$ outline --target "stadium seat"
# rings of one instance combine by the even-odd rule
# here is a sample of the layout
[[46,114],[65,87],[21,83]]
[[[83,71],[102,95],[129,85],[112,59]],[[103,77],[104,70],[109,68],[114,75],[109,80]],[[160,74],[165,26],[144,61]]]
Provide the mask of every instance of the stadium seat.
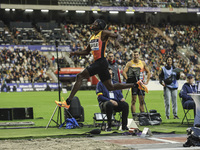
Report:
[[3,21],[0,20],[0,27],[4,28],[3,27],[5,26],[3,22]]

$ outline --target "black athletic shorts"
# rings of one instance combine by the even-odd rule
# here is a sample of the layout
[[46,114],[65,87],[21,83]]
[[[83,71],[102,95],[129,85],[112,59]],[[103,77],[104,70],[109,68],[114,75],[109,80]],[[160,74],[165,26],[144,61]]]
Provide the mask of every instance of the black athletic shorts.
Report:
[[145,91],[138,89],[138,84],[134,84],[136,85],[131,89],[132,93],[132,95],[141,95],[145,96]]
[[102,82],[106,81],[107,80],[111,79],[110,74],[108,68],[108,63],[106,59],[107,58],[101,58],[97,60],[92,64],[86,68],[88,71],[91,77],[92,76],[98,74],[99,77]]

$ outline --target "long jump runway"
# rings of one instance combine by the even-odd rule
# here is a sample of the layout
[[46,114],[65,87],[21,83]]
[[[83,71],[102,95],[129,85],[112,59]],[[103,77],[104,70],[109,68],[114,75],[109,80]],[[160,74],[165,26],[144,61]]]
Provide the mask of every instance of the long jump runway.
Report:
[[92,138],[93,140],[102,141],[123,146],[128,149],[139,150],[179,150],[196,149],[200,150],[200,147],[186,147],[188,148],[183,147],[183,145],[186,141],[187,140],[187,136],[186,134],[182,135],[184,134],[158,134],[160,135],[155,135],[143,138],[138,136],[130,136],[132,135],[124,136],[106,136],[96,137]]

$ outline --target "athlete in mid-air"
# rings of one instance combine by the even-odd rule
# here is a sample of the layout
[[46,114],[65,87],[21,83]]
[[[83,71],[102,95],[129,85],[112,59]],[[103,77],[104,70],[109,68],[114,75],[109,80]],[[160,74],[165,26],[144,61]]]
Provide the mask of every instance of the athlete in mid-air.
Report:
[[129,88],[133,87],[133,83],[125,84],[120,83],[114,84],[111,83],[111,79],[108,68],[108,62],[107,62],[105,54],[107,42],[109,37],[115,39],[115,46],[118,50],[120,48],[120,44],[119,43],[122,39],[122,38],[119,34],[113,33],[107,30],[105,30],[106,24],[104,20],[98,19],[96,20],[95,20],[91,27],[94,33],[93,34],[89,39],[89,43],[86,49],[82,51],[78,51],[72,52],[70,53],[70,57],[74,55],[88,55],[92,50],[92,52],[94,59],[94,63],[87,67],[80,73],[77,75],[75,84],[74,85],[69,96],[66,101],[61,101],[63,102],[56,101],[56,104],[61,107],[65,107],[68,108],[70,107],[70,103],[76,93],[79,89],[82,83],[82,79],[87,79],[91,76],[98,74],[99,77],[102,82],[109,91],[113,91],[116,90]]

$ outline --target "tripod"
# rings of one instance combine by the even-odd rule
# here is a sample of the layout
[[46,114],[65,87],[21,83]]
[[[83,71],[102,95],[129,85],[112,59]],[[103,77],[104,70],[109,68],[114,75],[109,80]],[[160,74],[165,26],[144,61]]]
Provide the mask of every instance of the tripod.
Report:
[[[46,127],[47,130],[52,120],[59,128],[60,125],[60,129],[66,122],[66,120],[63,124],[62,121],[62,117],[61,108],[60,106],[59,109],[57,104],[56,107]],[[58,41],[55,41],[56,49],[57,57],[57,61],[58,77],[58,91],[59,101],[61,101],[61,97],[60,94],[61,90],[60,85],[60,76],[59,71],[60,73],[60,67],[58,57]],[[57,120],[56,122],[53,118],[58,108]],[[71,118],[73,118],[73,117],[68,110],[68,109],[65,108],[66,112],[68,113]]]
[[[46,127],[46,130],[48,128],[51,122],[51,121],[55,122],[57,126],[61,126],[59,125],[62,124],[62,118],[61,107],[57,108],[59,107],[57,105],[48,123]],[[61,90],[60,92],[61,89],[60,88],[60,75],[59,77],[60,67],[58,57],[58,42],[56,39],[55,43],[56,47],[57,61],[58,76],[58,91],[59,101],[61,101],[60,94]],[[57,121],[53,120],[53,118],[58,108]]]

